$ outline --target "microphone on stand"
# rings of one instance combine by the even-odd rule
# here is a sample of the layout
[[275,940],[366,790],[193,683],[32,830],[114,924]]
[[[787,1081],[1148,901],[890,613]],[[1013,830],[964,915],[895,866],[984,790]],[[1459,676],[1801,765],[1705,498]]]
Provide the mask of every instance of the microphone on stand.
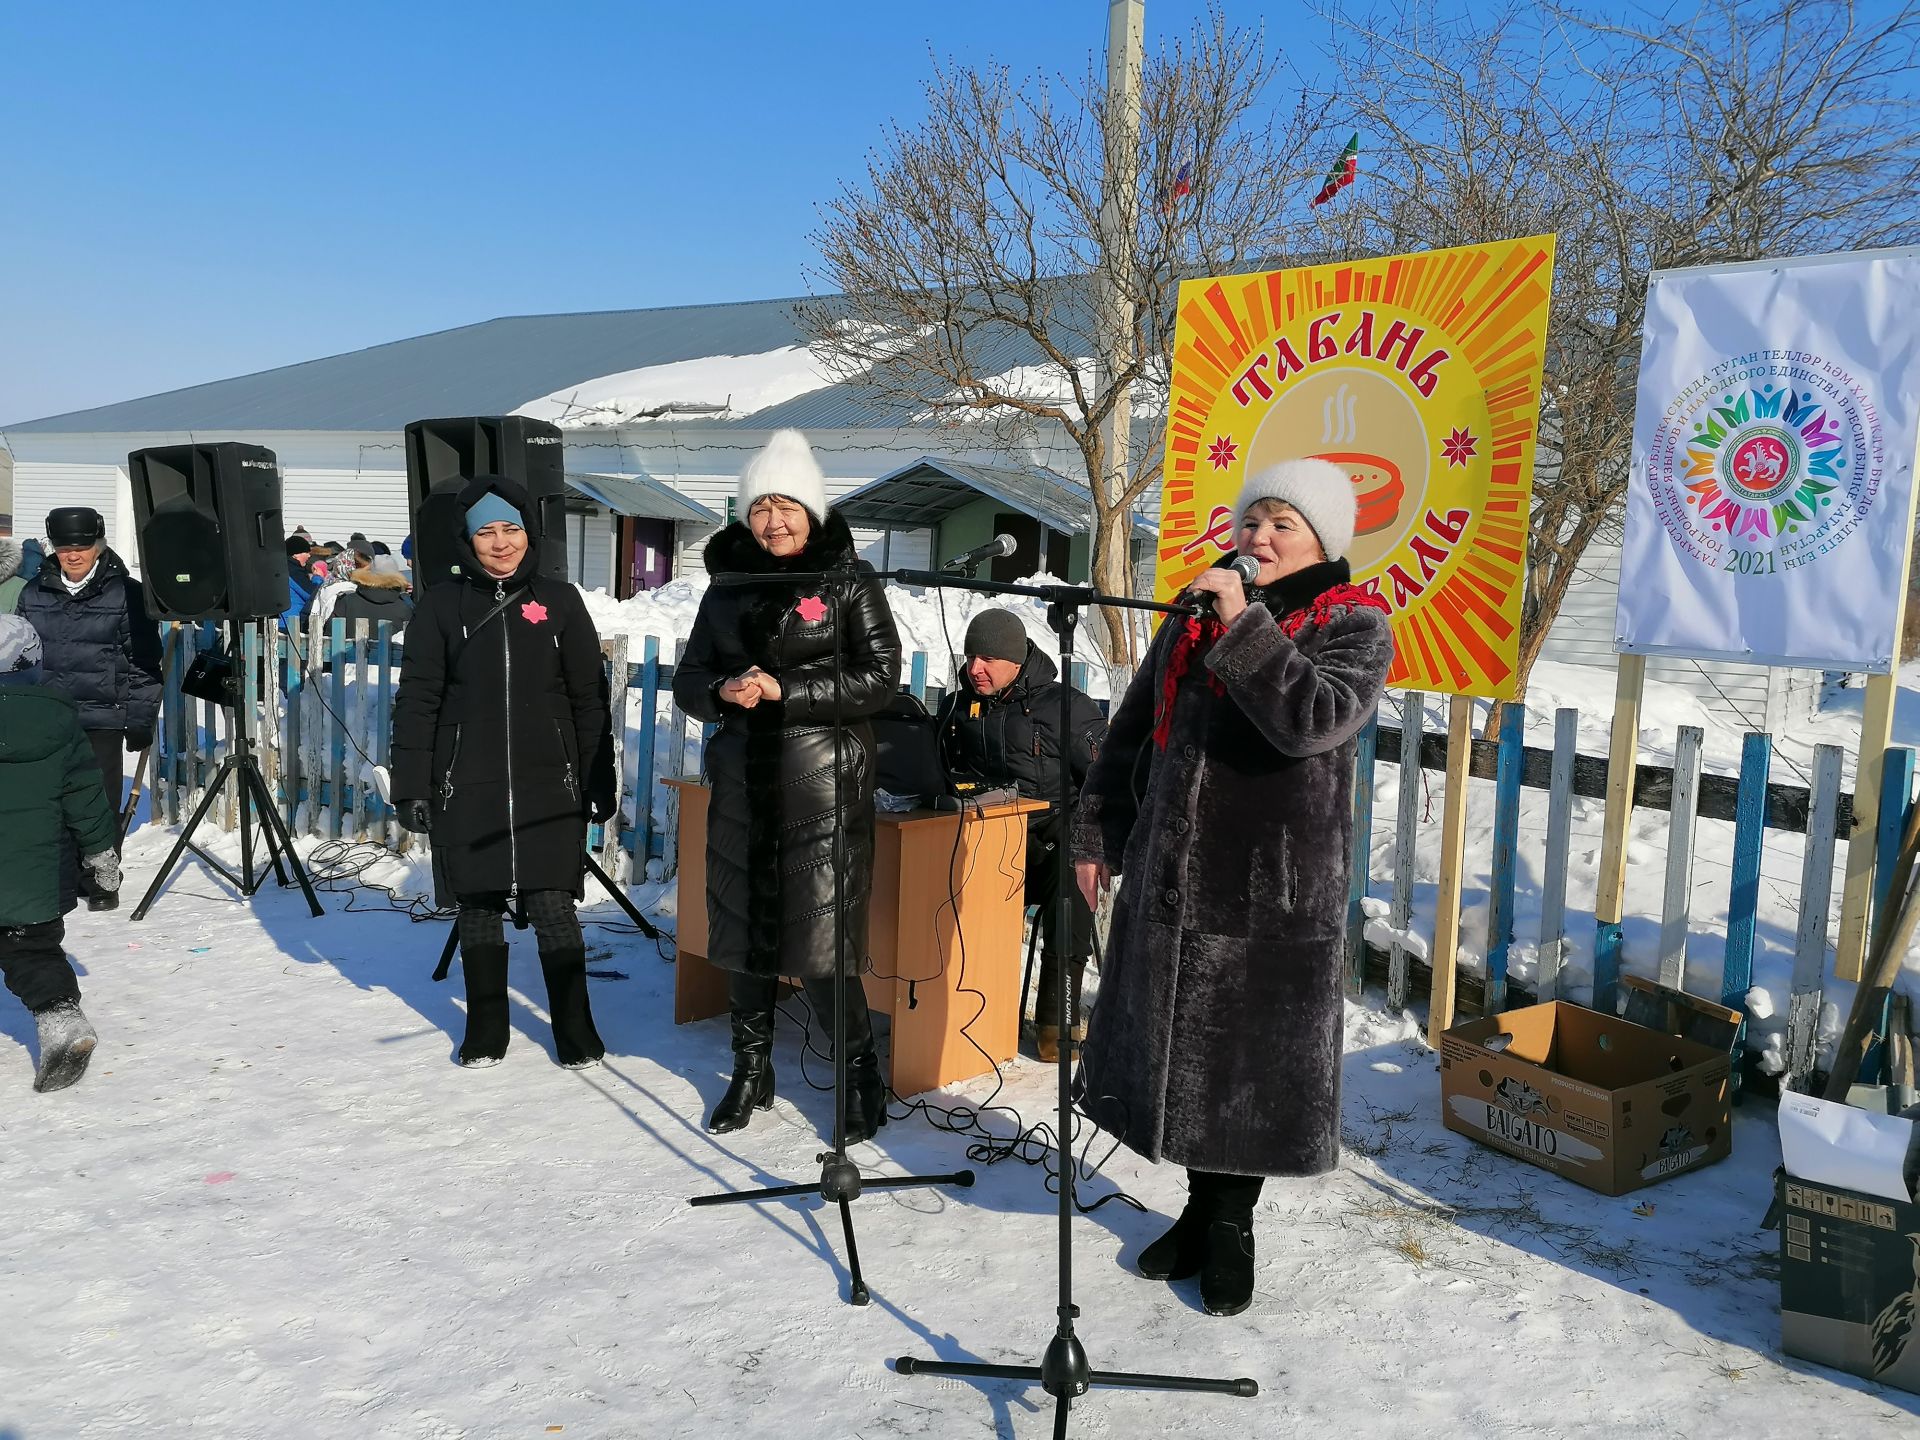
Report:
[[991,541],[947,562],[942,568],[947,571],[970,572],[984,561],[996,558],[1012,556],[1018,548],[1016,539],[1010,535],[1002,533],[995,536]]
[[[1260,570],[1260,562],[1250,556],[1238,555],[1228,567],[1240,577],[1244,586],[1251,586]],[[1202,618],[1213,618],[1216,598],[1211,592],[1201,592],[1193,597],[1193,602]]]

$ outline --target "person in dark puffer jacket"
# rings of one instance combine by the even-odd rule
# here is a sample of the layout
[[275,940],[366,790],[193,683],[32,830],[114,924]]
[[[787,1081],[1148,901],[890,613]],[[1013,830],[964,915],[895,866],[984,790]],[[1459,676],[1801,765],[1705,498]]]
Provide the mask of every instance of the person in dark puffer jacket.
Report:
[[[1034,645],[1016,612],[992,607],[976,614],[965,633],[965,658],[954,689],[942,704],[938,726],[943,764],[951,778],[972,777],[993,786],[1012,784],[1022,796],[1052,801],[1056,808],[1028,817],[1025,903],[1039,907],[1042,955],[1035,1007],[1036,1054],[1045,1062],[1057,1061],[1062,1028],[1057,991],[1059,965],[1068,963],[1074,1040],[1085,1039],[1086,1025],[1079,998],[1092,943],[1093,917],[1076,884],[1067,886],[1072,928],[1064,937],[1060,932],[1058,847],[1064,842],[1063,809],[1058,805],[1062,686],[1053,660]],[[1071,720],[1067,746],[1070,780],[1076,794],[1098,752],[1107,727],[1103,716],[1091,697],[1068,685]]]
[[[815,1013],[832,1036],[836,948],[844,939],[845,1133],[848,1144],[869,1140],[886,1118],[885,1097],[864,990],[856,972],[866,953],[874,835],[874,743],[868,719],[884,710],[898,686],[902,647],[883,589],[870,572],[835,588],[820,575],[863,569],[844,518],[827,508],[823,475],[803,434],[783,429],[749,462],[741,477],[736,521],[709,540],[704,556],[710,575],[766,577],[779,583],[709,586],[675,673],[674,699],[686,713],[719,726],[705,752],[711,790],[707,853],[709,960],[728,974],[735,1072],[706,1126],[713,1134],[738,1130],[775,1098],[771,1050],[780,977],[802,979]],[[842,667],[836,683],[832,662],[837,649]]]
[[508,955],[501,912],[518,901],[536,932],[558,1061],[571,1069],[597,1063],[605,1053],[588,1004],[583,935],[574,906],[584,893],[586,823],[612,817],[616,793],[607,681],[597,633],[577,588],[539,577],[525,522],[532,506],[524,489],[501,477],[482,476],[461,493],[469,547],[463,575],[427,590],[411,623],[392,722],[392,789],[397,813],[407,830],[432,835],[437,893],[454,901],[469,1011],[459,1061],[470,1068],[500,1062],[509,1040]]
[[[396,636],[403,630],[414,612],[411,589],[397,562],[390,556],[376,556],[351,574],[351,587],[333,601],[330,618],[345,621],[343,651],[350,659],[355,653],[354,626],[356,621],[366,621],[365,638],[361,643],[361,650],[371,653],[377,624],[383,621],[390,623]],[[327,647],[329,661],[335,658],[330,633]]]
[[64,914],[76,904],[76,855],[84,855],[98,908],[110,908],[121,880],[114,848],[117,825],[72,701],[42,685],[38,633],[18,616],[0,616],[0,969],[7,987],[35,1017],[40,1053],[33,1088],[43,1092],[67,1087],[82,1077],[98,1038],[80,1008],[77,976],[64,951]]
[[55,558],[21,594],[16,612],[34,626],[40,637],[47,686],[73,699],[112,804],[118,808],[124,793],[124,754],[146,749],[152,742],[161,696],[161,643],[157,624],[147,614],[144,591],[117,554],[105,545],[105,524],[99,512],[87,507],[64,507],[49,513],[45,527]]

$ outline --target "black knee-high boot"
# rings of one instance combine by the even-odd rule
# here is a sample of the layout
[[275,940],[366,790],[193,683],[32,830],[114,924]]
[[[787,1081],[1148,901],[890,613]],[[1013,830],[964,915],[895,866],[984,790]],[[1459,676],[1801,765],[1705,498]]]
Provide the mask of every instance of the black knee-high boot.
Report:
[[[847,1078],[844,1112],[845,1142],[851,1146],[871,1139],[887,1119],[886,1100],[887,1086],[879,1071],[878,1057],[864,988],[857,978],[849,978],[845,984],[844,1028]],[[805,981],[805,986],[813,1011],[831,1041],[833,1026],[834,980],[830,978]]]
[[497,1064],[504,1056],[510,1034],[507,987],[508,945],[502,944],[464,944],[460,953],[467,997],[466,1032],[459,1051],[459,1064],[474,1068]]
[[771,1058],[775,1018],[776,982],[772,978],[735,973],[729,976],[729,983],[734,1071],[727,1090],[710,1115],[706,1127],[710,1133],[723,1134],[746,1128],[754,1111],[770,1109],[775,1094],[775,1076]]
[[561,948],[541,949],[540,959],[546,986],[557,1059],[566,1068],[581,1068],[598,1063],[604,1056],[605,1048],[591,1014],[584,948]]

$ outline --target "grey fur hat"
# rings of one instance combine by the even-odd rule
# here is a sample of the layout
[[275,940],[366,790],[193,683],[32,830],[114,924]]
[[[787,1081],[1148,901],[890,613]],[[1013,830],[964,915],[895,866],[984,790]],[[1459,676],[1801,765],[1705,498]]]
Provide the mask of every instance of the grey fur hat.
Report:
[[9,537],[0,536],[0,583],[11,579],[19,573],[24,557],[24,550],[20,541]]

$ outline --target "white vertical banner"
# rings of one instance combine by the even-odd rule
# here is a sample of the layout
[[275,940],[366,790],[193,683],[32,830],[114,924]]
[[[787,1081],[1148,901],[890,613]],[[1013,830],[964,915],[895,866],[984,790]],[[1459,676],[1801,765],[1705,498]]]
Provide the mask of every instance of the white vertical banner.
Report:
[[1654,272],[1649,281],[1616,623],[1616,649],[1628,653],[1719,658],[1784,666],[1888,672],[1896,662],[1895,607],[1913,529],[1915,444],[1920,430],[1920,248]]

